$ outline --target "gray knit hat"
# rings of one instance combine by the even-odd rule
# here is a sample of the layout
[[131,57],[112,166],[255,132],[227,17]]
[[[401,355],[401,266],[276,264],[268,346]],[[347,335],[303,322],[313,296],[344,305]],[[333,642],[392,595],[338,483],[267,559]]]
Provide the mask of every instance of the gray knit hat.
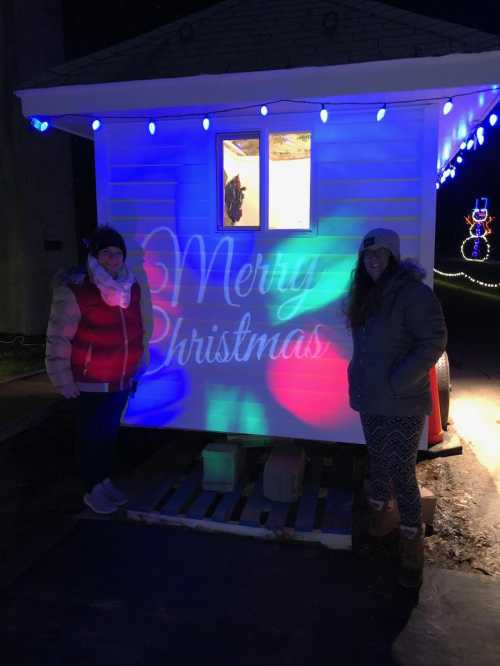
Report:
[[400,259],[400,240],[398,234],[392,230],[381,228],[377,228],[368,232],[362,240],[359,250],[360,256],[365,249],[373,249],[384,248],[390,251],[394,257],[399,263]]

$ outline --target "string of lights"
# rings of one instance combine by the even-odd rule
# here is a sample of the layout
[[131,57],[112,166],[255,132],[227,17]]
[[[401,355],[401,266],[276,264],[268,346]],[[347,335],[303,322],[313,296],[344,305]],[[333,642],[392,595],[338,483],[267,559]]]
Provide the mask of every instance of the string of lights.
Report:
[[[490,128],[494,128],[497,124],[498,120],[498,116],[497,107],[493,112],[489,113],[488,118],[476,124],[468,134],[464,135],[457,154],[438,170],[436,185],[437,190],[449,179],[454,179],[458,168],[464,163],[464,158],[467,153],[478,148],[484,144],[486,139],[485,129],[485,125],[489,124]],[[443,108],[443,114],[447,115],[451,110],[445,112],[447,102]]]
[[434,268],[435,273],[441,276],[453,278],[465,278],[471,282],[478,285],[483,287],[492,289],[496,289],[500,288],[500,283],[494,283],[484,282],[473,277],[463,272],[451,273],[447,273]]
[[[445,96],[406,99],[400,99],[389,102],[378,101],[374,102],[352,101],[341,102],[321,101],[315,101],[304,99],[279,99],[257,104],[225,108],[207,113],[168,114],[157,114],[154,118],[140,114],[128,114],[123,116],[112,114],[100,114],[99,118],[91,114],[62,114],[51,117],[33,117],[29,119],[33,128],[40,132],[46,132],[51,125],[52,118],[82,118],[87,120],[94,132],[98,131],[106,120],[143,120],[147,125],[147,130],[152,136],[156,133],[158,121],[165,120],[188,119],[200,119],[202,127],[206,132],[210,127],[211,119],[229,113],[254,110],[263,117],[268,116],[274,106],[281,103],[308,105],[314,106],[319,114],[321,122],[328,123],[331,111],[338,107],[347,106],[359,106],[376,109],[376,121],[380,123],[391,109],[406,105],[413,105],[423,103],[443,102],[442,115],[447,115],[453,110],[453,98]],[[455,98],[496,91],[498,86],[491,87],[455,94]],[[496,114],[492,114],[489,121],[492,126],[496,123],[497,118]],[[446,170],[448,166],[441,169],[438,185]],[[482,128],[482,139],[477,141],[484,142],[484,128]],[[451,174],[448,172],[444,180]],[[475,128],[475,133],[480,128]]]

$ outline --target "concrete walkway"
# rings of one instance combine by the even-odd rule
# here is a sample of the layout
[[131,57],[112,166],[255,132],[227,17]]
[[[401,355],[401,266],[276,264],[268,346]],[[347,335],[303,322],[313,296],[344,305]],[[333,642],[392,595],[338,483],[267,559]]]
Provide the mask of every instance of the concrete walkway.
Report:
[[[2,662],[10,666],[63,666],[67,665],[152,666],[168,663],[191,664],[294,666],[328,664],[399,666],[457,665],[497,666],[500,649],[500,582],[492,579],[428,567],[420,597],[402,592],[395,584],[395,563],[386,557],[329,551],[318,546],[265,543],[244,538],[173,528],[134,525],[117,520],[78,520],[64,525],[38,553],[32,549],[30,563],[0,591],[0,615],[2,619]],[[5,434],[9,422],[17,427],[63,406],[43,375],[0,386],[0,411]],[[41,450],[53,439],[49,428],[31,428],[39,434]],[[16,440],[11,437],[3,446],[11,449]],[[42,514],[37,530],[44,530]],[[51,418],[60,429],[61,418]]]
[[213,664],[219,666],[306,666],[322,664],[396,666],[497,666],[500,649],[500,584],[476,576],[440,570],[428,570],[419,600],[396,589],[391,564],[377,559],[359,560],[349,554],[306,545],[274,544],[217,534],[198,533],[194,531],[90,520],[81,522],[79,527],[11,586],[0,602],[3,619],[2,655],[9,666],[25,665],[137,666]]

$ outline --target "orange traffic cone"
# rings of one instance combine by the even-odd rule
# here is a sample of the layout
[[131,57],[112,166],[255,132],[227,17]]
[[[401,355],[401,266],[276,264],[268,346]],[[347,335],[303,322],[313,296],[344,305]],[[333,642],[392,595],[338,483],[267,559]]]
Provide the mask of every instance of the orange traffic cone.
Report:
[[442,428],[438,386],[437,384],[436,369],[434,365],[429,372],[432,403],[432,411],[429,417],[428,442],[429,446],[442,442],[444,438],[444,434]]

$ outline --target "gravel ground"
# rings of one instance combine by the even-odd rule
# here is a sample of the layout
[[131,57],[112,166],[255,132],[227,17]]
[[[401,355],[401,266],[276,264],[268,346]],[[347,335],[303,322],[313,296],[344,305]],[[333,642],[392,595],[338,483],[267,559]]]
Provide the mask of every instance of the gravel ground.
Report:
[[488,471],[478,462],[470,445],[463,440],[463,455],[423,461],[417,467],[419,482],[431,490],[438,499],[434,522],[434,534],[425,539],[426,562],[431,565],[500,578],[500,497]]

